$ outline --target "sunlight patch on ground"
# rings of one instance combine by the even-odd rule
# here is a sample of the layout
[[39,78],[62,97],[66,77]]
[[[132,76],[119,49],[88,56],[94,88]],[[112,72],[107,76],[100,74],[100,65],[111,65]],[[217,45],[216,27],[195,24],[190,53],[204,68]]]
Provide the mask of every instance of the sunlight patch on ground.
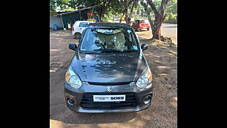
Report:
[[172,102],[170,103],[173,107],[177,108],[177,102]]
[[174,97],[174,100],[177,101],[177,97]]
[[50,52],[53,52],[60,51],[60,49],[50,49]]
[[159,76],[167,76],[169,74],[167,74],[161,73],[163,74],[159,74]]
[[95,126],[92,124],[73,124],[65,123],[61,121],[55,120],[50,119],[50,128],[97,128],[92,126]]
[[171,50],[168,52],[176,56],[177,54],[175,51]]
[[174,107],[177,108],[177,97],[173,97],[173,101],[169,103]]
[[56,70],[50,70],[50,72],[56,72]]
[[62,122],[61,121],[53,120],[50,119],[50,128],[63,128]]
[[132,119],[127,122],[133,122],[137,119],[135,118]]
[[123,125],[120,123],[111,123],[111,125],[109,124],[97,124],[99,128],[131,128],[129,126]]
[[158,60],[154,60],[155,63],[162,63],[162,62]]
[[158,69],[169,69],[171,67],[163,66],[157,66]]
[[151,120],[151,116],[149,115],[143,115],[143,119],[147,120]]
[[140,128],[144,127],[145,124],[144,121],[138,120],[136,121],[134,126],[136,126],[136,128],[138,127],[142,127]]

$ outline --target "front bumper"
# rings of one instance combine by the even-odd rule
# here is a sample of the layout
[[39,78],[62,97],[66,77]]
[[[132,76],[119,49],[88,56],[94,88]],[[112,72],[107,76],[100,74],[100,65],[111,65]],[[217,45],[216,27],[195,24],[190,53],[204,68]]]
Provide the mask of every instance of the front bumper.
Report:
[[[71,110],[76,112],[87,113],[95,113],[122,112],[134,112],[143,110],[148,108],[151,104],[151,102],[148,104],[144,104],[143,99],[145,96],[149,95],[152,97],[153,93],[152,95],[153,86],[150,88],[144,91],[138,91],[135,84],[133,83],[128,84],[124,85],[114,85],[110,87],[112,87],[112,91],[110,92],[107,91],[107,86],[105,85],[91,85],[85,82],[81,88],[77,90],[74,89],[66,83],[64,85],[65,102],[67,107]],[[106,109],[100,108],[84,108],[81,102],[85,95],[91,94],[89,95],[96,94],[104,94],[109,95],[114,94],[129,94],[129,93],[134,95],[136,99],[136,103],[132,106],[123,107],[115,108],[104,108]],[[67,102],[69,98],[72,99],[73,99],[74,103],[73,105]],[[126,96],[126,101],[127,99],[127,95]],[[112,102],[108,103],[111,104]],[[93,104],[95,104],[94,101]]]

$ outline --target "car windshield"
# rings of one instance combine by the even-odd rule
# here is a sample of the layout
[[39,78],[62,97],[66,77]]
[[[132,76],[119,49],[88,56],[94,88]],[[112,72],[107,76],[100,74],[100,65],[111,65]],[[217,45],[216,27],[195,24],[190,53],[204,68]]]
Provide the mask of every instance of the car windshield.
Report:
[[145,21],[143,20],[141,20],[140,23],[145,23]]
[[84,38],[83,38],[80,50],[84,52],[132,52],[137,51],[139,50],[139,46],[136,39],[135,35],[131,29],[115,28],[102,28],[90,29],[90,28],[86,30]]
[[149,20],[144,20],[144,23],[149,23]]
[[81,22],[79,25],[79,27],[87,27],[89,23],[87,22]]

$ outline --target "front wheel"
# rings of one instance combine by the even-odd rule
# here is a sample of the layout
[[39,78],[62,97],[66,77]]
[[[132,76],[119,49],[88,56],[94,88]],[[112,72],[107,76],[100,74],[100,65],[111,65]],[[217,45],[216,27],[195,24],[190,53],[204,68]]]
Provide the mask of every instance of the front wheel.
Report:
[[74,35],[74,39],[79,39],[81,36],[81,34],[79,33],[75,33]]
[[151,28],[147,28],[147,31],[151,30],[149,29]]

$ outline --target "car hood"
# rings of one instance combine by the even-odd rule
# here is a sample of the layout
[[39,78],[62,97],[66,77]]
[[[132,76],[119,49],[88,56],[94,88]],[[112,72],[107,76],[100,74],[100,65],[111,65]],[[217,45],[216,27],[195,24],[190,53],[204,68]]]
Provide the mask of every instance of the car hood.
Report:
[[136,81],[143,70],[146,66],[147,65],[145,61],[144,56],[138,52],[134,52],[130,53],[120,53],[112,54],[108,53],[92,54],[82,54],[76,53],[72,61],[71,66],[73,69],[78,75],[82,81],[90,82],[107,83],[129,82]]

